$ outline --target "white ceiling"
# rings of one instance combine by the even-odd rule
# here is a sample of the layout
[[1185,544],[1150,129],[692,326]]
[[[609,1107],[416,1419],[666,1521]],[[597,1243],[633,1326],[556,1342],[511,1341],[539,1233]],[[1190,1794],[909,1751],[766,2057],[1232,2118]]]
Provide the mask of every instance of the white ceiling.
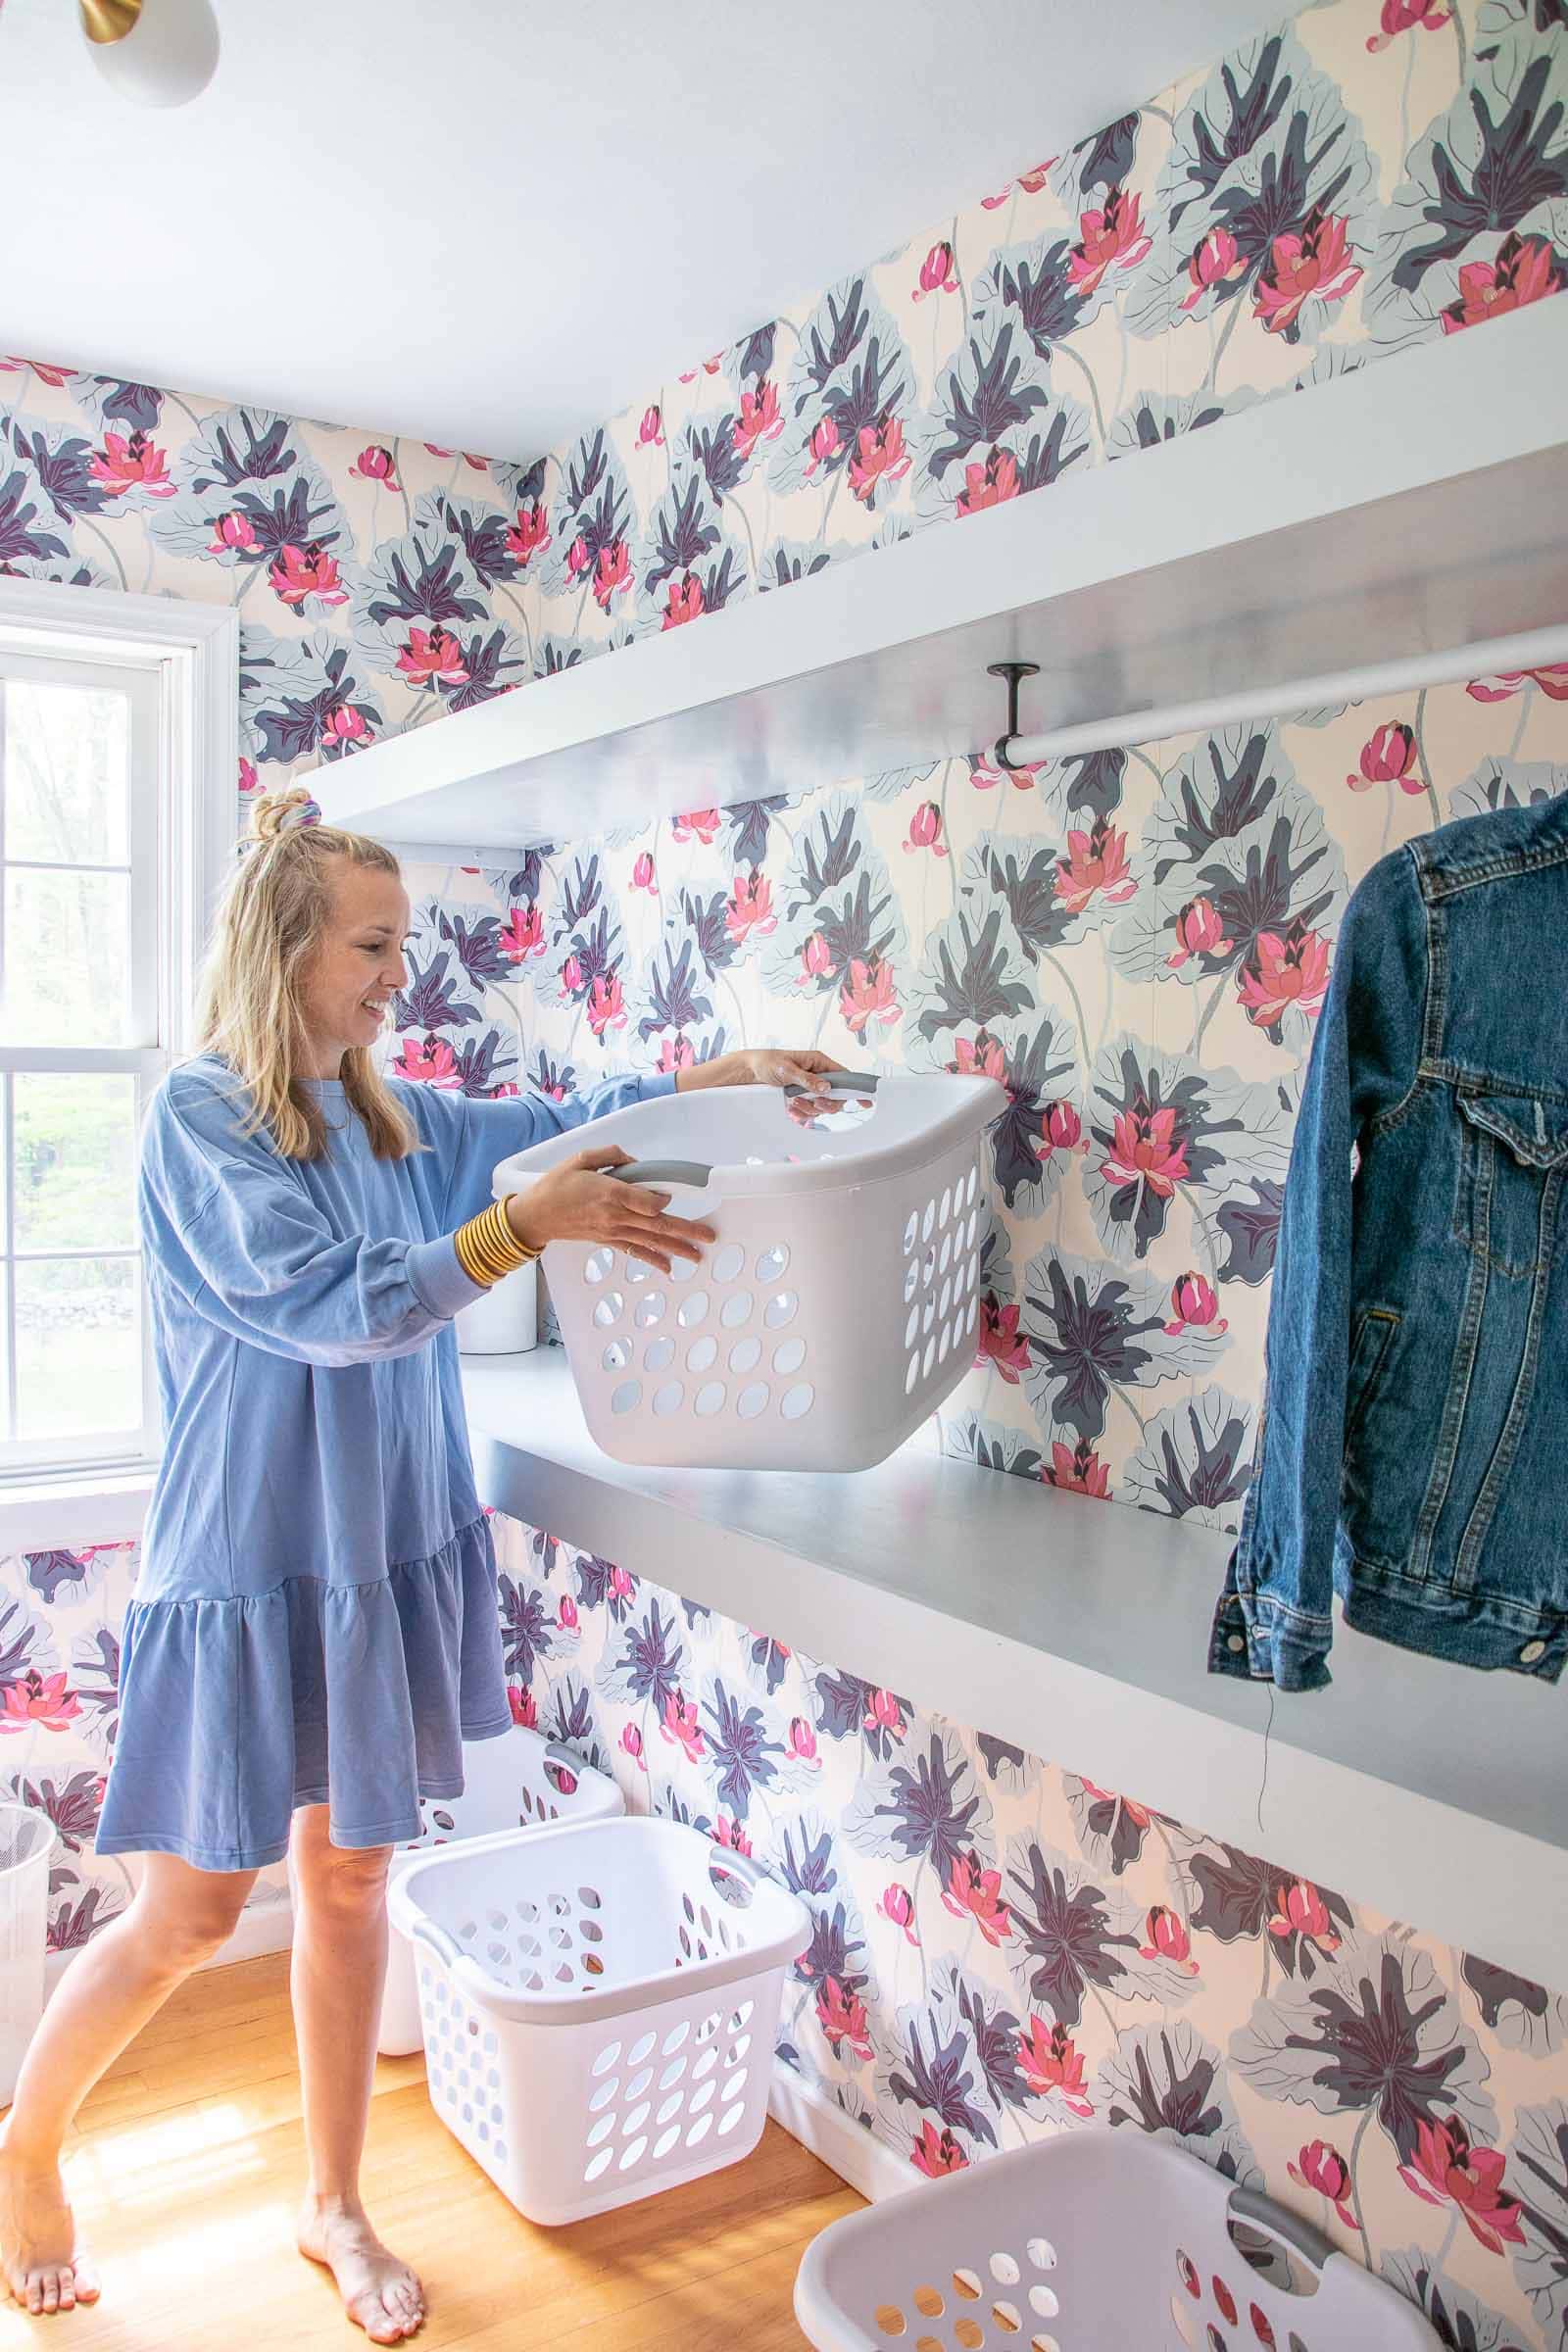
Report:
[[526,9],[498,0],[215,0],[224,48],[215,82],[186,108],[153,112],[115,98],[90,65],[72,0],[4,0],[0,38],[0,350],[498,456],[536,456],[871,258],[895,248],[1279,17],[1281,0],[897,0],[885,7],[813,0],[747,9],[731,0],[609,0]]

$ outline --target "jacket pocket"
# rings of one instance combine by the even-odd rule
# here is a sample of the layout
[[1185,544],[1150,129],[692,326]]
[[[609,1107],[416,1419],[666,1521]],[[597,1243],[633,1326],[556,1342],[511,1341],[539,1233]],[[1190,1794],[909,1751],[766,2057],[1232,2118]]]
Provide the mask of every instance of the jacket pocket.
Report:
[[1455,1217],[1456,1236],[1487,1260],[1491,1271],[1515,1278],[1531,1277],[1544,1258],[1549,1261],[1554,1251],[1561,1181],[1551,1181],[1556,1171],[1568,1168],[1568,1105],[1532,1096],[1461,1091],[1456,1096],[1461,1127],[1459,1187]]
[[1371,1402],[1401,1317],[1393,1310],[1376,1306],[1363,1309],[1357,1318],[1350,1350],[1347,1388],[1345,1445],[1348,1449]]

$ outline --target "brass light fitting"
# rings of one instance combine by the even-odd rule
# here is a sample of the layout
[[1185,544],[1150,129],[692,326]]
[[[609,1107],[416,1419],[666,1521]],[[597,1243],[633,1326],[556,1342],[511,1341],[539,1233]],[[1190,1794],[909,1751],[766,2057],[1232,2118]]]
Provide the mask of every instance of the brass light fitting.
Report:
[[78,0],[78,11],[86,37],[96,44],[111,44],[122,40],[137,24],[142,13],[143,0]]
[[165,108],[184,105],[204,91],[218,67],[220,43],[211,0],[77,0],[78,18],[95,70],[120,97],[147,106]]

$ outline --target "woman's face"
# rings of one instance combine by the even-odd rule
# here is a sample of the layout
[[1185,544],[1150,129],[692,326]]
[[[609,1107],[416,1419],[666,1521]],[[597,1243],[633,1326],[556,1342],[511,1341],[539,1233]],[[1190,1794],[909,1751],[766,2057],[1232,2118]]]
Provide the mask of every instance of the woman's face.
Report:
[[408,975],[402,950],[410,931],[411,908],[401,882],[387,873],[337,860],[332,905],[325,931],[306,967],[301,988],[314,1066],[306,1075],[338,1077],[343,1054],[353,1047],[372,1047],[381,1032],[388,999],[407,985]]

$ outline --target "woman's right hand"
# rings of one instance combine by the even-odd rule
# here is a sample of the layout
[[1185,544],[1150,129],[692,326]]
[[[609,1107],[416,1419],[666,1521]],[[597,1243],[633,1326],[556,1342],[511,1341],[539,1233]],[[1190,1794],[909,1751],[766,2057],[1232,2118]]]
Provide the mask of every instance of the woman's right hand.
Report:
[[697,1244],[714,1242],[717,1234],[708,1223],[666,1216],[669,1194],[616,1180],[603,1171],[631,1163],[628,1152],[613,1146],[585,1150],[557,1166],[526,1189],[506,1198],[505,1212],[512,1231],[524,1246],[537,1251],[556,1240],[575,1240],[617,1248],[668,1274],[672,1258],[700,1264],[703,1252]]

